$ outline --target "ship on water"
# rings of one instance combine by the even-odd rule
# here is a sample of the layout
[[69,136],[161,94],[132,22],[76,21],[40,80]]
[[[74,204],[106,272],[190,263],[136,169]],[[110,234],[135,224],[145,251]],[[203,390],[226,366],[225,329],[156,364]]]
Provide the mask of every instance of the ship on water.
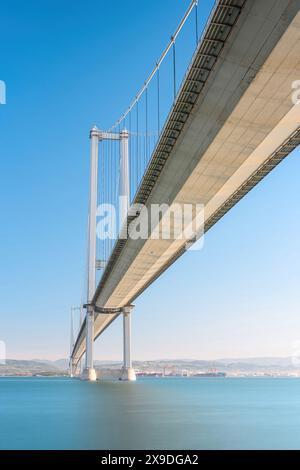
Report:
[[194,376],[192,377],[209,378],[222,378],[226,377],[226,373],[225,372],[221,372],[214,369],[212,369],[207,372],[196,373],[192,375]]

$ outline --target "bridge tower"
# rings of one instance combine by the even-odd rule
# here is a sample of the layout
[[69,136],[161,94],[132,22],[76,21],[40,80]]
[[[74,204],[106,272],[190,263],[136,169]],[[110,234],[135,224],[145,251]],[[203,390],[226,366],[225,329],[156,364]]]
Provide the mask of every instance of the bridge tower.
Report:
[[[97,266],[96,253],[96,220],[97,210],[98,176],[99,141],[108,140],[120,141],[120,174],[119,197],[119,206],[120,236],[127,235],[127,228],[126,224],[130,201],[129,153],[129,133],[125,129],[118,133],[108,133],[99,131],[95,126],[90,133],[91,144],[90,171],[90,196],[89,219],[88,260],[88,283],[86,321],[86,358],[85,367],[81,376],[82,380],[96,381],[97,375],[94,366],[93,350],[94,348],[94,331],[95,311],[93,303],[93,299],[96,288],[96,270]],[[131,354],[131,314],[132,306],[122,308],[123,318],[123,324],[124,354],[121,380],[136,380],[135,372],[132,367]],[[74,375],[74,368],[71,356],[70,363],[70,374]]]
[[98,183],[98,164],[99,142],[99,131],[96,126],[90,132],[91,147],[90,166],[90,197],[89,218],[88,253],[88,283],[86,321],[86,356],[85,367],[81,378],[90,381],[96,381],[97,377],[94,367],[93,353],[94,345],[94,318],[95,314],[92,302],[96,287],[96,223],[97,205]]

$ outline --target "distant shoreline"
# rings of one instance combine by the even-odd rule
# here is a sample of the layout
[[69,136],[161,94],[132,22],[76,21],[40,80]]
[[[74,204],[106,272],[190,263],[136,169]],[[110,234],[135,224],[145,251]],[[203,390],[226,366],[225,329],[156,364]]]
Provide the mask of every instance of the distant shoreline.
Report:
[[[136,380],[143,379],[153,379],[160,380],[164,379],[173,380],[179,379],[190,380],[211,380],[218,381],[241,379],[259,379],[261,380],[266,379],[300,379],[300,376],[284,375],[254,375],[242,376],[244,375],[237,376],[215,377],[179,376],[161,376],[139,375]],[[67,378],[71,380],[80,380],[79,376],[71,379],[68,374],[48,375],[23,375],[0,375],[0,379],[26,379],[48,379]],[[118,379],[104,377],[102,380],[105,381],[118,381]],[[101,379],[97,380],[101,381]]]
[[[293,357],[279,358],[269,358],[227,359],[221,359],[213,361],[201,360],[161,360],[133,361],[133,366],[137,376],[149,377],[163,376],[168,378],[185,376],[193,378],[198,375],[202,379],[206,375],[212,377],[214,375],[226,375],[226,378],[269,378],[296,378],[300,377],[300,365]],[[45,361],[37,359],[33,360],[21,360],[7,359],[5,364],[0,365],[0,377],[68,377],[69,369],[68,359],[64,358],[56,361]],[[113,372],[122,367],[122,363],[115,361],[99,361],[95,360],[95,368],[101,370],[108,370]]]

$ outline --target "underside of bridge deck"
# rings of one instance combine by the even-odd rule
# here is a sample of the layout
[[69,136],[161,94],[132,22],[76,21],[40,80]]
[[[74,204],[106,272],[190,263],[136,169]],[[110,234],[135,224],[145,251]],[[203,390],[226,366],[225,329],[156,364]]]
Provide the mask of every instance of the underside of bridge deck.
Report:
[[[211,227],[300,143],[300,106],[292,103],[292,82],[300,78],[300,0],[265,1],[255,0],[226,3],[238,6],[232,18],[226,18],[225,12],[217,8],[206,31],[206,35],[196,52],[149,166],[135,200],[149,206],[153,204],[198,203],[204,205],[205,232]],[[128,240],[117,243],[93,299],[94,304],[101,308],[119,308],[130,304],[181,255],[185,252],[185,240]],[[103,312],[95,315],[95,339],[120,314]],[[74,348],[73,356],[77,361],[85,351],[85,325],[84,323]],[[210,39],[222,31],[223,36],[217,47],[212,51]],[[205,67],[205,77],[200,75]],[[191,83],[196,84],[195,88],[191,89]],[[223,22],[225,28],[219,26]]]

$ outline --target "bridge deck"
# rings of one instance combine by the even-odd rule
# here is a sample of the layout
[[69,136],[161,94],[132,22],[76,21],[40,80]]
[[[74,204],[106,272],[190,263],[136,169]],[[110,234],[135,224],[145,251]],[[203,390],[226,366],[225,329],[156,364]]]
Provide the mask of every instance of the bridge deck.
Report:
[[[201,203],[205,205],[205,231],[210,228],[255,185],[300,143],[300,106],[293,105],[291,84],[300,77],[300,0],[264,0],[239,1],[229,0],[221,4],[238,6],[228,18],[228,8],[217,7],[212,16],[204,38],[194,57],[174,106],[171,112],[152,160],[134,202],[142,202],[148,205],[166,203]],[[118,242],[94,297],[95,304],[100,307],[120,307],[129,304],[185,251],[184,240],[129,240]],[[98,314],[95,321],[95,337],[99,336],[117,315]],[[85,351],[85,327],[84,323],[74,348],[73,357],[78,360]],[[212,40],[218,36],[222,39],[214,47]]]

